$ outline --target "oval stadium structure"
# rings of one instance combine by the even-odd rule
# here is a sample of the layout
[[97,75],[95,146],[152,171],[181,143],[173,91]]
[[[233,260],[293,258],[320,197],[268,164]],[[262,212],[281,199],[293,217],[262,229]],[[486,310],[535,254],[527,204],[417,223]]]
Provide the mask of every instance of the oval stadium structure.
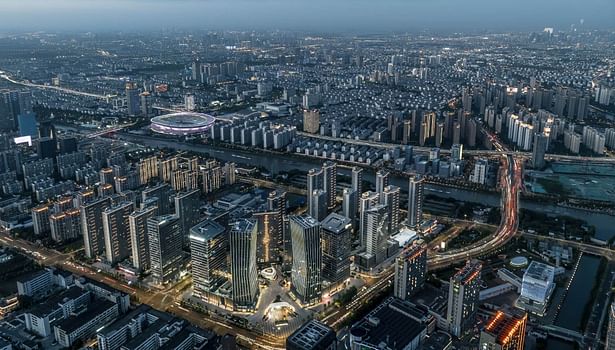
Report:
[[212,116],[206,114],[190,112],[177,112],[158,116],[151,119],[151,123],[150,127],[152,131],[163,134],[172,135],[179,135],[177,136],[200,134],[206,132],[213,124],[216,119]]

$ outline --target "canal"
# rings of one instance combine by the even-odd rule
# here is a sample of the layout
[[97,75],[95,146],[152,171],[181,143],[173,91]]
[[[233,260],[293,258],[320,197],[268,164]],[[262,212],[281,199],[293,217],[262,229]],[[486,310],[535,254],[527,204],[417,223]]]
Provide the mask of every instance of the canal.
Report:
[[[203,154],[225,161],[263,168],[274,174],[281,172],[298,171],[307,173],[310,169],[321,165],[323,160],[307,157],[300,158],[293,156],[289,156],[259,152],[253,152],[208,145],[198,145],[181,142],[174,140],[167,140],[148,136],[124,133],[119,133],[117,138],[151,147],[167,148],[190,151]],[[596,228],[595,237],[605,241],[615,237],[615,216],[573,208],[568,208],[550,204],[522,200],[519,207],[542,213],[548,216],[557,216],[564,215],[585,221]],[[459,201],[472,202],[495,207],[500,207],[500,195],[496,193],[479,192],[436,185],[427,185],[425,193],[442,198],[452,198]],[[400,177],[391,178],[391,184],[398,186],[405,192],[408,186],[407,179]],[[373,171],[365,171],[364,180],[373,183],[375,176]],[[343,175],[350,176],[350,170],[341,167],[338,172]]]
[[553,325],[584,334],[585,323],[584,317],[587,307],[591,309],[592,299],[592,292],[598,280],[599,269],[601,262],[601,258],[597,256],[587,254],[583,254],[580,259],[572,280],[569,286],[554,323]]

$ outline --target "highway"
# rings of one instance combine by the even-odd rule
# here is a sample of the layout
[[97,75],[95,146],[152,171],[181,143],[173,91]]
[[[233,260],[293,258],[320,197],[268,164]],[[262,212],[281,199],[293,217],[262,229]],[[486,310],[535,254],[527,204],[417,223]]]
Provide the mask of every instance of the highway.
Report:
[[[481,257],[490,254],[499,249],[515,236],[518,226],[518,196],[522,181],[522,167],[523,161],[519,158],[515,159],[508,155],[503,157],[503,162],[501,175],[502,197],[502,218],[499,226],[494,234],[466,248],[447,252],[436,252],[428,249],[428,269],[432,271],[443,268],[475,258]],[[351,303],[324,317],[322,321],[337,329],[354,313],[359,310],[362,306],[378,295],[394,282],[394,264],[383,271],[373,284],[360,291]]]
[[113,97],[113,95],[102,95],[84,92],[67,88],[56,86],[47,85],[35,84],[25,81],[19,81],[12,78],[4,72],[0,71],[0,78],[4,79],[14,84],[33,88],[42,89],[55,90],[61,92],[82,96],[89,97],[106,100],[107,99]]

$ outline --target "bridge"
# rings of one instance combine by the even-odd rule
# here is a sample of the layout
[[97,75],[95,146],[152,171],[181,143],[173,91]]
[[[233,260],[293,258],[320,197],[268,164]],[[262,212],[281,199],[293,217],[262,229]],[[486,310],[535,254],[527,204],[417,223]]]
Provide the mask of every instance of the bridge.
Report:
[[566,246],[572,247],[584,252],[594,255],[603,257],[611,261],[615,260],[615,250],[611,249],[607,247],[602,247],[577,241],[569,240],[548,236],[534,234],[526,232],[522,232],[521,235],[525,237],[541,241],[554,242]]

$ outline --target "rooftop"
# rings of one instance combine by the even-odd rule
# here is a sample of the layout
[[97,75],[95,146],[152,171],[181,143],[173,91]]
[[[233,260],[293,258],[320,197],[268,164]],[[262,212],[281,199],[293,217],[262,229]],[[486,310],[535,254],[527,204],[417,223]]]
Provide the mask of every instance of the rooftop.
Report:
[[346,230],[350,229],[351,224],[351,220],[339,214],[335,213],[330,213],[321,223],[321,227],[326,230],[334,233],[338,234]]
[[65,319],[59,321],[54,325],[62,329],[67,333],[70,333],[76,330],[85,324],[98,315],[102,313],[116,305],[115,303],[105,300],[100,300],[90,305],[86,311],[80,314],[71,316]]
[[524,279],[526,278],[530,278],[541,281],[548,282],[553,281],[554,277],[554,267],[537,261],[532,261],[526,271],[524,275]]
[[394,298],[390,298],[377,307],[364,318],[352,327],[351,334],[362,338],[362,342],[378,347],[386,345],[393,350],[403,349],[411,342],[422,333],[426,331],[426,326],[420,323],[407,313],[401,306],[404,302]]
[[190,229],[190,238],[200,240],[207,240],[212,238],[220,234],[224,233],[225,229],[222,225],[213,220],[205,220]]

